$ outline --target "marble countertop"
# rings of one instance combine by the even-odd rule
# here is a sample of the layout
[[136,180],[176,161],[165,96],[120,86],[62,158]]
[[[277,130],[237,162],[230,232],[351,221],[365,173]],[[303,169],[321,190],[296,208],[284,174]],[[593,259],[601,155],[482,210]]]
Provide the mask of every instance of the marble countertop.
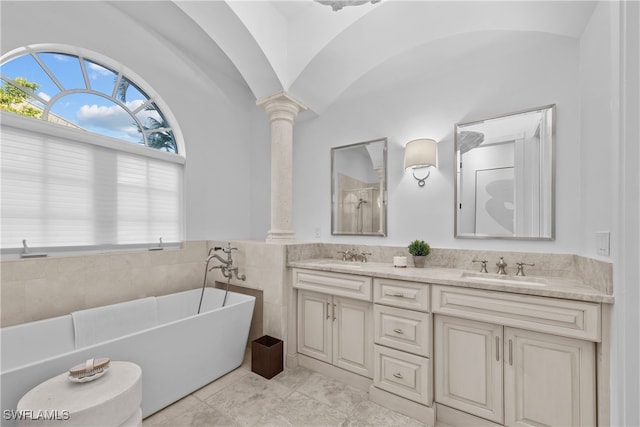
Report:
[[614,303],[614,296],[593,288],[578,280],[573,280],[555,277],[545,277],[502,275],[450,268],[419,268],[411,267],[401,268],[393,267],[392,263],[360,262],[341,261],[334,259],[306,259],[308,260],[291,261],[287,264],[291,267],[368,276],[461,287],[523,294],[610,304]]

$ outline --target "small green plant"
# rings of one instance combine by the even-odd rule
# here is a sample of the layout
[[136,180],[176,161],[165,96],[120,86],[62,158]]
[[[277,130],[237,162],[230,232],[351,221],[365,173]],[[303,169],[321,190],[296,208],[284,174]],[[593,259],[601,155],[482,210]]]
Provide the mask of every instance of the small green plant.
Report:
[[425,256],[429,254],[431,250],[430,246],[422,240],[413,240],[408,246],[409,253],[414,256]]

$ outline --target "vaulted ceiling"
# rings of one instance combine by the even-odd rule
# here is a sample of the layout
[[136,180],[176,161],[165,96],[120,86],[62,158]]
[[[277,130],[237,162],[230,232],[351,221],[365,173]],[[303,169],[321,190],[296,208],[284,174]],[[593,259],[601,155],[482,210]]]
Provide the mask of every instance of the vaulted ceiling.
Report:
[[[330,7],[311,0],[269,1],[182,1],[166,2],[163,11],[172,14],[172,21],[189,20],[217,45],[231,61],[257,99],[285,90],[319,115],[355,82],[371,71],[401,56],[405,58],[413,51],[457,36],[491,32],[507,38],[521,32],[540,33],[579,38],[595,7],[595,2],[571,1],[465,1],[383,0],[378,3],[347,7],[335,13]],[[112,2],[114,6],[140,20],[145,19],[133,2]],[[147,17],[148,21],[161,22],[160,9],[154,9],[154,15]],[[176,32],[165,37],[181,37],[181,32]]]

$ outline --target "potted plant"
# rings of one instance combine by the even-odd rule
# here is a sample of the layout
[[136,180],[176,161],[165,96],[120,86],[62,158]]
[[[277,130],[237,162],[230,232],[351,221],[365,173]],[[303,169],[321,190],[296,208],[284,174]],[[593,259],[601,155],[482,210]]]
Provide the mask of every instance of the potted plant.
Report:
[[430,252],[431,250],[430,246],[422,240],[413,240],[408,246],[409,253],[413,256],[414,266],[418,268],[424,268],[426,257]]

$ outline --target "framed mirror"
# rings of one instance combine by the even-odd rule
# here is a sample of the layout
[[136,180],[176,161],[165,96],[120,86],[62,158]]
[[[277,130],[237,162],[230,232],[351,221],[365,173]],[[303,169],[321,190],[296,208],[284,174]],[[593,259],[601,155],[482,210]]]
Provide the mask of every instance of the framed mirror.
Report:
[[555,104],[483,120],[455,125],[456,198],[455,215],[455,238],[494,238],[536,240],[551,240],[555,239],[554,169]]
[[331,221],[332,235],[359,235],[386,236],[387,147],[387,139],[385,138],[344,146],[331,148],[331,190],[332,214]]

